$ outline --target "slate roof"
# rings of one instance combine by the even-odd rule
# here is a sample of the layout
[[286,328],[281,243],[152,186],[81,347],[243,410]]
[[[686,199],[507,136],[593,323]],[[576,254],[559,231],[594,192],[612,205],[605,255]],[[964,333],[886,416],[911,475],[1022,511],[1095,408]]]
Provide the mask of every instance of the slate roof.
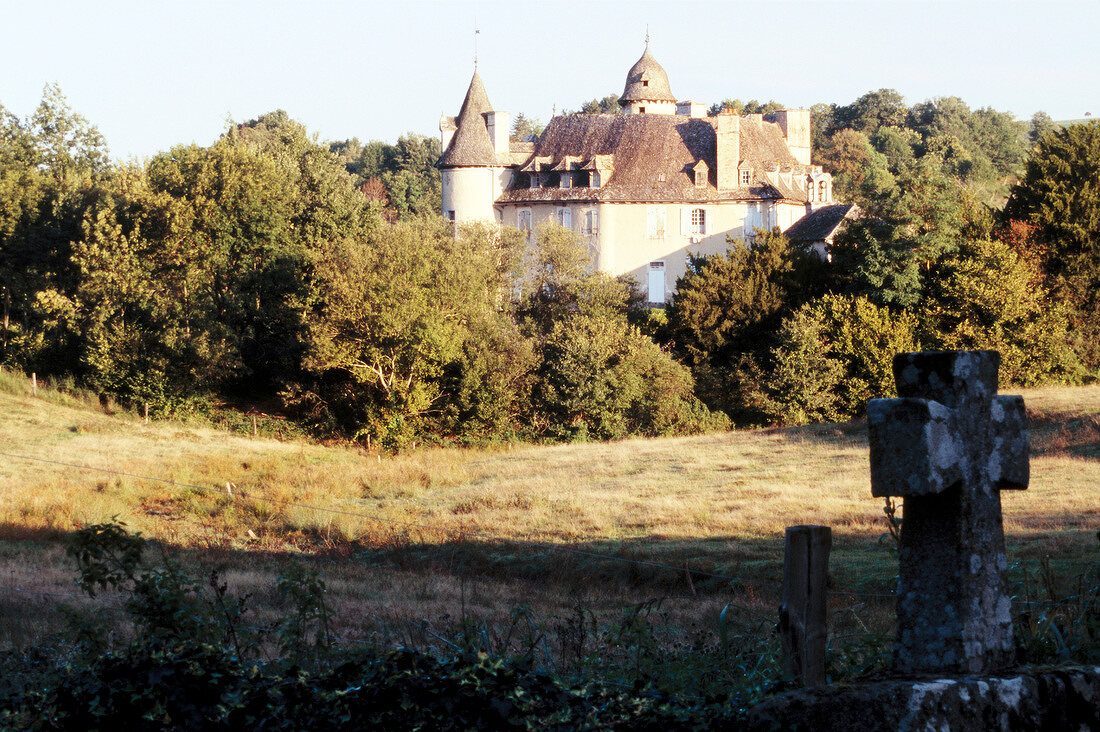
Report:
[[[548,171],[568,158],[579,161],[574,169],[590,169],[596,156],[609,156],[613,172],[598,188],[578,187],[565,189],[544,187],[533,189],[516,185],[505,191],[498,202],[515,202],[565,200],[590,201],[689,202],[765,199],[805,200],[799,191],[781,191],[764,180],[762,171],[780,166],[802,167],[792,155],[777,125],[741,118],[740,158],[756,171],[750,185],[720,191],[716,186],[717,163],[715,122],[711,119],[671,115],[572,114],[555,117],[546,127],[525,167],[537,164],[539,170]],[[702,159],[710,168],[710,182],[698,188],[694,183],[694,167]]]
[[822,207],[808,214],[793,224],[784,232],[789,240],[800,242],[828,242],[835,234],[844,220],[848,217],[850,212],[854,214],[854,204],[837,204]]
[[638,61],[632,66],[628,73],[623,93],[619,99],[619,103],[624,106],[631,101],[677,101],[671,92],[667,74],[663,68],[650,53],[647,45],[645,51]]
[[484,114],[493,111],[479,73],[475,70],[458,116],[454,119],[457,129],[438,163],[438,167],[491,167],[498,164],[496,154],[489,134]]

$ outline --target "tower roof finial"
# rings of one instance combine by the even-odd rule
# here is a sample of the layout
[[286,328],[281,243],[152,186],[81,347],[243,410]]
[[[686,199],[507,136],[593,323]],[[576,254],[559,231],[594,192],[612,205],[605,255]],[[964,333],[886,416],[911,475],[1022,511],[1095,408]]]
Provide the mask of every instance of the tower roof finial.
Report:
[[645,44],[646,51],[648,48],[650,41],[649,27],[647,23],[646,29]]
[[476,73],[478,64],[478,38],[480,31],[479,29],[475,28],[474,39],[474,69]]

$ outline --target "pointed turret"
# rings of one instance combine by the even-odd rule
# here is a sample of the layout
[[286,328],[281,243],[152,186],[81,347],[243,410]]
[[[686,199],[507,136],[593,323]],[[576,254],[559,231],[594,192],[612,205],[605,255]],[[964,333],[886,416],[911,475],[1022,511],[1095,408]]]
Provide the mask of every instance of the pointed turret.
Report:
[[488,129],[486,116],[494,112],[480,76],[475,70],[458,116],[455,120],[456,128],[439,162],[439,167],[492,167],[498,164],[494,142]]
[[481,78],[476,67],[457,118],[443,117],[440,122],[441,144],[444,149],[438,164],[441,171],[442,213],[447,219],[457,222],[476,220],[496,220],[493,204],[506,184],[504,162],[509,150],[509,114],[493,110]]

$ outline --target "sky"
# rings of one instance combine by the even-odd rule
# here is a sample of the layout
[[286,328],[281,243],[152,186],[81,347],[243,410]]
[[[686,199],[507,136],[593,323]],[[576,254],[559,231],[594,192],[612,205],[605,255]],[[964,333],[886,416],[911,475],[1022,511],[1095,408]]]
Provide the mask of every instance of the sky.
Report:
[[992,107],[1027,121],[1039,109],[1059,120],[1100,114],[1100,1],[1044,2],[949,0],[892,0],[720,2],[716,0],[546,1],[455,0],[451,1],[239,0],[101,0],[97,1],[11,0],[0,29],[0,105],[22,119],[31,116],[47,83],[57,83],[73,108],[101,130],[116,160],[142,160],[179,144],[210,145],[232,121],[242,122],[281,108],[322,140],[377,139],[392,143],[408,132],[437,136],[440,114],[456,115],[473,72],[476,39],[478,67],[494,108],[547,121],[555,111],[576,110],[587,100],[622,91],[626,73],[643,51],[648,28],[651,52],[667,71],[674,96],[710,104],[726,98],[774,100],[794,109],[822,102],[848,104],[871,89],[894,88],[911,104],[942,96],[960,96],[971,108]]

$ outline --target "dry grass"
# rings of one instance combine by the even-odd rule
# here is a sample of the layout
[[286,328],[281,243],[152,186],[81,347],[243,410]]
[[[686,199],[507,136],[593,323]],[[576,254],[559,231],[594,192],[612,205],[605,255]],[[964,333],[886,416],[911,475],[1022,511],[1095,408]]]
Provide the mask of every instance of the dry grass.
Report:
[[[839,591],[888,592],[896,559],[878,541],[885,530],[881,502],[869,495],[865,425],[861,422],[667,439],[490,450],[429,449],[387,457],[353,447],[254,439],[206,428],[169,423],[146,424],[130,414],[105,415],[97,405],[40,390],[36,399],[9,378],[0,380],[0,518],[0,585],[71,594],[71,571],[56,540],[78,527],[117,518],[148,536],[188,552],[187,557],[223,568],[232,587],[253,594],[260,621],[273,619],[281,609],[270,588],[289,560],[313,561],[323,568],[342,634],[384,636],[391,642],[428,642],[438,629],[467,615],[506,625],[515,606],[526,607],[550,624],[582,605],[605,619],[656,595],[675,596],[661,609],[670,628],[713,627],[723,605],[733,602],[746,630],[772,615],[779,580],[783,527],[805,522],[834,528],[833,583]],[[1100,502],[1100,386],[1026,391],[1033,424],[1032,488],[1003,499],[1010,550],[1018,560],[1053,554],[1070,570],[1095,559]],[[0,628],[10,644],[57,626],[60,617],[38,608],[39,624],[27,626],[24,597],[0,591]],[[889,629],[889,605],[836,596],[833,607],[838,630]],[[526,539],[575,550],[668,565],[672,570],[613,561],[521,543]],[[707,572],[745,580],[733,583],[708,577]],[[128,473],[124,476],[70,465]]]

